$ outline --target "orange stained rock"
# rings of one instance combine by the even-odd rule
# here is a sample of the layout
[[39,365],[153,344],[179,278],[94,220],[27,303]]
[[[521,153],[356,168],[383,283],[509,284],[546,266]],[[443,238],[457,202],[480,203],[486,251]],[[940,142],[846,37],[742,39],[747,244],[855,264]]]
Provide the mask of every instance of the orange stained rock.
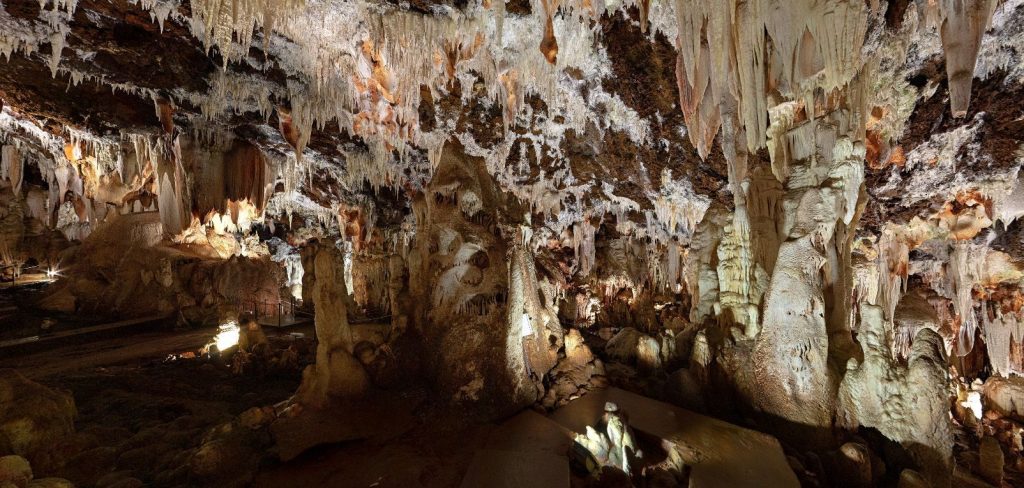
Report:
[[[452,79],[455,75],[457,65],[462,61],[468,60],[472,59],[484,44],[484,37],[482,33],[478,32],[471,43],[464,43],[461,39],[457,41],[446,41],[444,46],[445,52],[445,68],[448,79]],[[435,64],[438,64],[438,57],[435,52]]]
[[967,206],[974,206],[981,205],[985,207],[986,214],[990,219],[993,215],[993,200],[976,189],[962,191],[957,194],[956,201],[961,204]]
[[976,288],[977,294],[976,299],[981,300],[988,300],[995,303],[1001,313],[1006,314],[1012,313],[1019,314],[1024,308],[1024,295],[1018,285],[1014,284],[998,284],[983,288]]
[[972,205],[965,205],[960,202],[955,203],[949,202],[945,203],[940,211],[931,218],[940,229],[948,231],[954,240],[966,240],[974,238],[983,229],[991,226],[992,222],[984,205],[972,201]]
[[879,134],[875,131],[869,129],[866,133],[865,145],[866,151],[866,162],[869,168],[877,170],[885,167],[888,160],[884,162],[881,161],[881,149],[882,143]]
[[294,124],[289,110],[279,107],[278,110],[279,130],[283,138],[295,149],[297,149],[299,137],[298,129]]
[[70,162],[75,162],[82,158],[83,151],[80,143],[76,144],[69,142],[64,144],[64,152],[66,159]]
[[550,64],[555,64],[557,59],[558,49],[557,41],[555,37],[553,26],[553,16],[558,7],[557,0],[542,0],[543,5],[545,12],[545,23],[544,36],[540,44],[539,48],[542,53]]
[[902,146],[896,145],[892,150],[889,157],[888,162],[890,165],[894,165],[898,167],[903,167],[906,162],[906,157],[905,152]]
[[174,109],[170,102],[164,98],[160,98],[157,103],[159,110],[159,119],[162,127],[165,133],[169,134],[173,133],[174,125],[173,117]]
[[85,203],[81,197],[75,196],[72,201],[76,214],[80,222],[86,222],[88,217],[87,213],[87,209]]

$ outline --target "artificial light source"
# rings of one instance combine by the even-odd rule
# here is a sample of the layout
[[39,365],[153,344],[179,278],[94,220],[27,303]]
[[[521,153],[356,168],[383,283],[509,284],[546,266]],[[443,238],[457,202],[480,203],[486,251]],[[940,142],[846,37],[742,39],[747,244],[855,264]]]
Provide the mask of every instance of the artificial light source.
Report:
[[46,272],[46,274],[47,278],[52,280],[59,276],[60,276],[60,274],[59,270],[52,268],[48,268]]
[[217,335],[215,337],[213,342],[219,351],[223,351],[234,346],[238,343],[240,335],[240,330],[237,322],[232,320],[219,326]]
[[970,410],[976,419],[981,420],[983,413],[983,409],[981,401],[981,394],[976,391],[972,391],[967,394],[967,399],[961,402],[961,406]]

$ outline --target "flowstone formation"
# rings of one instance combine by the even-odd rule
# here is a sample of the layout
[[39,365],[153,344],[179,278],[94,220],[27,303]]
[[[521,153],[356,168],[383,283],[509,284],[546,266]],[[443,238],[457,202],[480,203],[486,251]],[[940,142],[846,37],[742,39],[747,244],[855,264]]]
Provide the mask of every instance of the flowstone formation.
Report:
[[[311,410],[324,419],[362,401],[365,411],[401,402],[405,414],[434,401],[488,423],[530,407],[549,413],[609,384],[716,415],[779,437],[802,483],[822,487],[852,476],[861,484],[950,486],[976,479],[1022,481],[1024,334],[1021,157],[1024,138],[1024,3],[1020,0],[613,0],[605,1],[130,0],[2,1],[0,21],[0,280],[28,275],[53,283],[33,305],[50,313],[172,322],[181,330],[212,324],[236,333],[224,317],[253,317],[285,327],[313,313],[316,355],[294,397],[266,416],[289,461],[317,441],[283,433]],[[653,483],[654,459],[700,458],[664,445],[606,463],[639,484]],[[373,437],[374,421],[354,434],[335,422],[323,442]],[[608,448],[598,434],[579,438],[598,451]]]
[[886,334],[881,309],[875,306],[863,306],[861,310],[859,341],[864,352],[863,363],[851,360],[839,391],[838,423],[850,427],[862,426],[875,428],[888,438],[903,445],[918,462],[925,477],[932,486],[949,486],[952,469],[952,434],[949,422],[947,377],[945,352],[941,337],[931,328],[922,328],[914,338],[914,343],[906,364],[900,364],[891,354],[892,349]]

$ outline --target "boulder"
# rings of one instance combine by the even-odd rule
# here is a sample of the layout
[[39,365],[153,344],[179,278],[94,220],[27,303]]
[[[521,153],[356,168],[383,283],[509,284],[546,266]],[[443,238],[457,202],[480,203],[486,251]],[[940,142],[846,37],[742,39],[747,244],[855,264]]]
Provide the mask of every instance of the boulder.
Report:
[[664,394],[666,399],[670,402],[678,406],[697,412],[706,412],[706,407],[703,397],[702,389],[700,384],[693,372],[686,368],[682,368],[675,371],[669,375],[664,385]]
[[997,376],[991,376],[983,385],[983,404],[986,410],[994,411],[1002,416],[1012,418],[1019,421],[1024,421],[1024,378],[1016,376],[1005,378]]
[[274,420],[275,414],[273,407],[252,407],[239,415],[239,422],[241,426],[251,429],[258,429],[268,424]]
[[18,488],[26,488],[33,477],[33,473],[29,463],[25,458],[13,455],[0,457],[0,486],[12,485]]
[[901,472],[897,487],[898,488],[930,488],[930,485],[921,474],[913,470],[906,469]]
[[872,481],[872,474],[871,455],[870,451],[866,446],[857,443],[849,442],[841,446],[837,458],[837,485],[851,487],[868,487],[873,486]]
[[611,338],[605,346],[605,352],[611,357],[624,363],[635,364],[642,370],[653,371],[661,368],[661,347],[658,340],[631,327],[627,327],[618,332],[615,336]]
[[987,436],[981,439],[979,450],[979,474],[983,479],[996,486],[1002,486],[1004,463],[1004,454],[998,441],[995,437]]
[[81,485],[92,486],[101,478],[112,470],[118,459],[118,452],[116,448],[104,446],[86,450],[76,455],[69,460],[61,473],[63,477],[73,480]]
[[51,389],[27,379],[15,370],[0,370],[0,454],[14,454],[25,457],[38,471],[56,471],[62,463],[60,446],[74,434],[74,421],[76,410],[73,398],[68,394]]

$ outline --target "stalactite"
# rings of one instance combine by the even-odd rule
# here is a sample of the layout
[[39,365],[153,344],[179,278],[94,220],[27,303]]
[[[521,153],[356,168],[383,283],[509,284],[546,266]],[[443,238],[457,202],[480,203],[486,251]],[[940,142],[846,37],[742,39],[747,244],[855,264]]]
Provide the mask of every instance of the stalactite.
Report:
[[[1019,348],[1024,344],[1024,323],[1019,314],[1014,312],[1004,313],[997,308],[990,312],[986,301],[982,304],[982,329],[984,333],[985,345],[993,372],[1008,378],[1012,374],[1024,376],[1024,364],[1014,361],[1012,352],[1015,346]],[[994,314],[994,319],[989,317],[990,313]]]
[[154,151],[150,156],[156,163],[156,174],[158,182],[158,205],[160,212],[161,221],[164,227],[164,231],[170,235],[174,235],[185,229],[190,225],[188,195],[185,185],[185,177],[184,170],[180,163],[180,149],[170,152]]
[[973,305],[972,292],[975,283],[983,278],[985,265],[984,248],[978,248],[973,246],[968,242],[957,241],[953,246],[946,274],[948,281],[948,289],[954,292],[953,307],[959,319],[959,328],[956,353],[960,356],[966,355],[973,349],[975,334],[978,324]]
[[877,297],[869,297],[868,302],[880,306],[885,313],[885,318],[890,321],[894,316],[896,308],[901,298],[906,291],[909,267],[909,246],[905,237],[898,235],[895,229],[884,229],[877,245],[878,251],[878,261],[876,265],[878,271],[877,282]]
[[[727,7],[694,0],[677,0],[675,8],[679,30],[677,76],[680,87],[680,104],[687,119],[687,126],[699,128],[690,138],[704,156],[722,120],[737,117],[747,136],[747,149],[753,151],[765,145],[768,126],[769,92],[775,88],[792,101],[808,99],[817,88],[828,92],[846,86],[860,70],[860,47],[865,40],[867,12],[864,4],[835,0],[816,2],[808,0],[795,1],[733,2]],[[736,97],[737,104],[726,103],[726,97]],[[730,112],[719,113],[724,108]]]
[[544,32],[543,37],[539,46],[539,50],[550,64],[555,64],[558,54],[558,46],[554,31],[553,18],[558,8],[558,0],[541,0],[544,13]]
[[585,276],[589,273],[595,263],[595,256],[596,252],[594,243],[596,228],[587,218],[573,226],[573,247],[577,261],[576,264],[577,269]]
[[940,32],[943,50],[946,56],[945,66],[948,80],[950,107],[954,117],[965,117],[968,110],[976,62],[981,44],[981,39],[988,27],[997,4],[997,0],[940,0],[939,5],[941,20]]
[[23,159],[16,146],[12,145],[2,145],[0,148],[0,179],[8,181],[16,195],[20,194],[23,180],[24,163]]

